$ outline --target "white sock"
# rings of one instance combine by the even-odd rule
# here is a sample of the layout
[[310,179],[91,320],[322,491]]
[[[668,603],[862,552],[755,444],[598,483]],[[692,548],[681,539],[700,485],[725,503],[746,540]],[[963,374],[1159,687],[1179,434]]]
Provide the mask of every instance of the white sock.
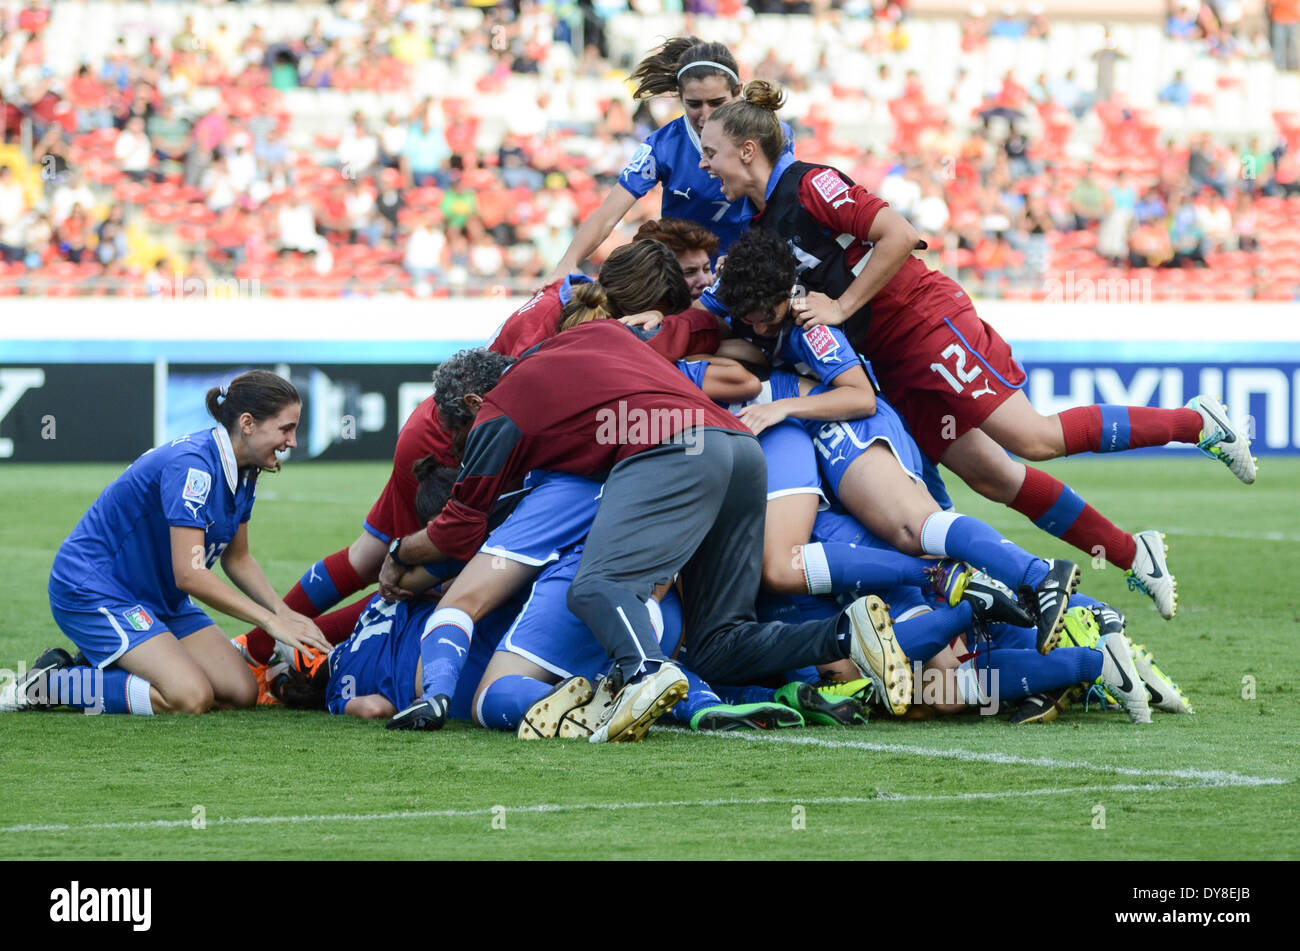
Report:
[[985,692],[981,687],[977,673],[974,667],[973,660],[968,660],[960,664],[955,677],[957,690],[962,702],[971,706],[985,706],[988,702],[988,698]]
[[920,539],[920,545],[924,553],[936,556],[947,556],[946,543],[947,534],[955,521],[963,516],[954,512],[941,511],[933,513],[926,518],[922,527]]
[[824,548],[821,543],[801,545],[803,571],[806,587],[809,594],[827,594],[832,592],[832,581]]
[[147,680],[135,675],[128,675],[126,690],[128,708],[131,714],[136,715],[150,716],[154,715],[150,694],[151,685]]

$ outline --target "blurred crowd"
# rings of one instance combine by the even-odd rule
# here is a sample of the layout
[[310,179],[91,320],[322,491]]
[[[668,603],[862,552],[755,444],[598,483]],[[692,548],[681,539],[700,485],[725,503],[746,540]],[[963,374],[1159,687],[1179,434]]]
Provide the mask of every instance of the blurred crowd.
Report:
[[[273,291],[329,294],[403,290],[418,294],[526,291],[561,257],[579,220],[594,209],[644,136],[676,114],[671,101],[639,103],[614,95],[597,103],[598,120],[580,123],[544,88],[513,102],[509,129],[500,137],[485,136],[470,99],[428,96],[376,115],[359,111],[297,148],[285,93],[292,89],[405,91],[413,69],[434,58],[476,72],[476,89],[508,93],[516,76],[549,73],[602,77],[625,75],[606,50],[601,21],[625,3],[503,2],[468,20],[449,1],[341,0],[302,36],[196,25],[190,17],[174,36],[152,36],[142,56],[120,42],[70,75],[52,75],[43,46],[48,4],[0,4],[0,293],[58,292],[81,285],[99,292],[160,293],[174,274],[255,278]],[[1114,89],[1114,59],[1127,55],[1107,35],[1085,76],[1070,68],[1023,85],[1009,71],[995,89],[981,89],[961,70],[943,102],[930,99],[914,71],[897,77],[883,61],[863,89],[836,87],[830,45],[814,57],[779,49],[736,51],[752,76],[779,80],[809,104],[790,120],[801,157],[834,162],[913,221],[931,239],[932,262],[994,294],[1039,289],[1062,269],[1169,269],[1228,264],[1248,296],[1292,294],[1300,282],[1280,254],[1300,232],[1300,117],[1281,116],[1277,128],[1238,144],[1199,135],[1177,142]],[[1239,3],[1172,0],[1166,25],[1170,36],[1202,44],[1214,56],[1278,56],[1241,35]],[[868,54],[907,46],[907,5],[898,2],[816,3],[761,0],[751,11],[875,19]],[[1052,26],[1037,5],[994,12],[976,4],[961,25],[961,47],[968,52],[995,36],[1031,42],[1048,37]],[[895,140],[870,148],[842,140],[829,97],[864,97],[889,112]],[[1080,120],[1096,115],[1104,132],[1089,162],[1067,147]],[[747,8],[734,0],[686,0],[687,12],[744,18]],[[595,260],[657,211],[654,193],[636,207]],[[1273,2],[1275,46],[1295,31],[1295,3]],[[1159,91],[1160,101],[1186,107],[1193,98],[1181,73]]]

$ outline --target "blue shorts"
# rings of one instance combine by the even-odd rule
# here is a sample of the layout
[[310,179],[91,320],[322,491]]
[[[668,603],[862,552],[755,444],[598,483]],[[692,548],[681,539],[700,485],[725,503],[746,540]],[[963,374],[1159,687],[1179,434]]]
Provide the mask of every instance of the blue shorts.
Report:
[[884,442],[905,472],[916,481],[923,481],[923,457],[914,440],[896,411],[883,398],[877,397],[877,410],[873,416],[856,420],[819,424],[813,432],[814,442],[821,471],[833,493],[838,494],[840,482],[854,461],[876,442]]
[[57,625],[84,654],[92,665],[98,668],[107,668],[129,651],[162,633],[169,632],[178,640],[215,623],[206,613],[188,600],[175,610],[165,610],[152,604],[121,597],[112,598],[87,592],[71,594],[61,592],[57,598],[52,591],[50,599],[51,612]]
[[567,473],[537,470],[529,473],[524,483],[532,489],[486,540],[480,551],[532,566],[546,565],[558,559],[561,552],[583,542],[595,516],[603,488],[603,482]]
[[816,495],[824,504],[825,500],[821,487],[821,476],[812,439],[802,424],[788,419],[763,431],[758,438],[767,464],[767,501],[791,495],[808,494]]
[[[591,681],[610,667],[611,658],[586,625],[567,608],[567,593],[582,557],[582,548],[564,552],[560,559],[546,568],[536,580],[522,609],[500,642],[499,649],[522,656],[558,677],[583,676]],[[665,629],[660,645],[666,654],[671,655],[682,635],[682,608],[675,590],[670,589],[660,605]]]

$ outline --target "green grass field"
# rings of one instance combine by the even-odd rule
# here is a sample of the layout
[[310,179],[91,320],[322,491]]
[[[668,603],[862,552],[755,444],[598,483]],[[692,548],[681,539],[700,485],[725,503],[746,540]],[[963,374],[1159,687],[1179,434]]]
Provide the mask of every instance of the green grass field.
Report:
[[[1300,628],[1294,550],[1300,539],[1300,461],[1265,458],[1257,486],[1241,487],[1221,466],[1191,457],[1071,461],[1047,466],[1123,526],[1166,530],[1181,591],[1179,617],[1164,623],[1146,598],[1128,592],[1119,569],[1084,566],[1084,589],[1126,611],[1133,639],[1147,643],[1197,706],[1194,717],[1155,715],[1151,727],[1133,728],[1123,714],[1072,709],[1053,725],[1012,728],[1003,718],[976,717],[712,737],[656,727],[644,744],[526,743],[457,722],[438,734],[400,734],[348,718],[270,709],[187,718],[88,717],[70,712],[0,716],[0,846],[10,857],[79,859],[392,858],[874,858],[1224,859],[1300,857],[1297,655]],[[44,584],[57,546],[119,466],[9,466],[0,471],[1,667],[13,668],[63,639],[49,615]],[[264,481],[252,526],[253,550],[277,587],[285,591],[311,561],[350,542],[387,475],[384,465],[294,465]],[[953,486],[959,509],[991,520],[1017,541],[1046,556],[1074,552],[1011,512]],[[1253,678],[1254,699],[1243,698],[1244,678]],[[218,618],[230,635],[245,625]]]

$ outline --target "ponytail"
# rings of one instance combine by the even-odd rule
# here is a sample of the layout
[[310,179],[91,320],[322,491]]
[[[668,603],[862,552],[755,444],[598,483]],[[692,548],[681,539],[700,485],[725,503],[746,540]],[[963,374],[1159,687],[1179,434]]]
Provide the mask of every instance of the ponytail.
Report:
[[740,91],[739,68],[733,55],[723,44],[703,41],[695,36],[669,38],[659,50],[643,59],[630,77],[637,82],[634,98],[643,99],[666,93],[680,93],[682,82],[696,80],[715,75],[723,77],[732,96]]
[[237,376],[227,384],[208,389],[205,400],[207,410],[214,420],[229,432],[243,414],[248,413],[258,422],[275,415],[287,405],[301,403],[301,398],[296,389],[289,381],[272,372],[263,370],[251,370]]
[[612,316],[606,292],[599,283],[593,282],[576,285],[573,289],[569,303],[564,306],[561,312],[560,332],[562,332],[590,321],[608,319]]

